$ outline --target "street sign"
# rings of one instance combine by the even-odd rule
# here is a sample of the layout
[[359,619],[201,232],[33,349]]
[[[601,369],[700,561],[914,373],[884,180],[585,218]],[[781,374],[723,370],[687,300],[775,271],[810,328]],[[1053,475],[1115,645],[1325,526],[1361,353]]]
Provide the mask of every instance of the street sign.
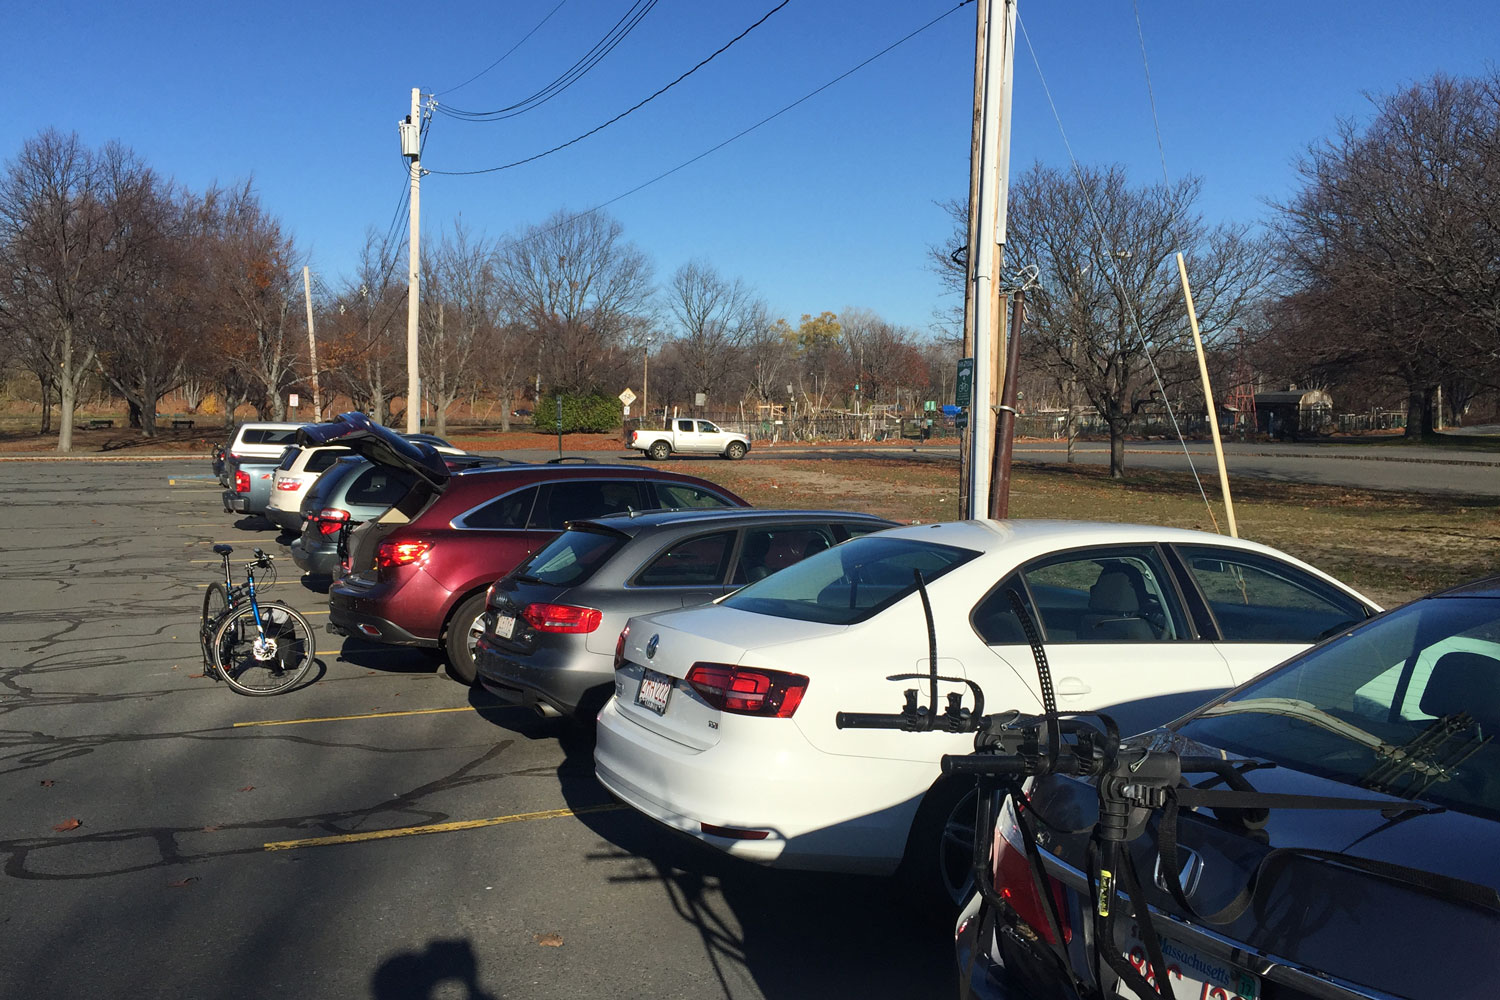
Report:
[[631,408],[629,404],[625,404],[623,408],[623,416],[628,417],[630,416],[630,410]]
[[299,404],[299,396],[296,392],[289,394],[289,408],[297,408]]
[[959,406],[969,406],[972,402],[972,396],[974,369],[974,358],[963,358],[958,361],[955,394],[955,403]]
[[961,410],[955,417],[955,425],[957,429],[964,429],[968,427],[969,423],[969,412],[966,410]]
[[925,412],[935,411],[937,408],[937,402],[932,400],[926,400],[923,407]]
[[627,387],[617,397],[626,408],[627,408],[636,400],[637,396],[631,389]]

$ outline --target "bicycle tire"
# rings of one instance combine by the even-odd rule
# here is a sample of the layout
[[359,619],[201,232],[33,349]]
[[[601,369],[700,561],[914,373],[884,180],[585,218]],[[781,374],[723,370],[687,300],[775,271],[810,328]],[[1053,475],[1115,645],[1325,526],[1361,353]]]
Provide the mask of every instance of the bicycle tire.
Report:
[[221,620],[212,639],[214,665],[231,688],[246,696],[264,696],[282,693],[297,685],[309,671],[315,659],[314,627],[299,612],[283,603],[268,602],[258,605],[266,635],[273,647],[258,653],[255,647],[258,639],[253,608],[247,603],[232,611]]
[[229,611],[230,599],[224,584],[216,581],[209,584],[204,596],[200,628],[200,642],[205,666],[213,666],[214,662],[212,651],[212,638],[221,617]]

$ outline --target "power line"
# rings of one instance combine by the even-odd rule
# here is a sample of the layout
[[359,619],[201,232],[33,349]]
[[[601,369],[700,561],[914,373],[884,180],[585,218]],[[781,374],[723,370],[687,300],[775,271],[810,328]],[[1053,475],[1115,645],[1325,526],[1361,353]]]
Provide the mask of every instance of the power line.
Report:
[[659,0],[636,0],[631,8],[589,51],[555,79],[528,97],[512,105],[488,111],[473,111],[439,106],[441,112],[451,117],[472,121],[495,121],[515,116],[544,104],[579,80],[608,55],[639,23],[654,7]]
[[463,171],[431,170],[434,174],[458,176],[493,173],[531,162],[566,148],[591,136],[619,121],[680,83],[741,40],[788,4],[791,0],[782,0],[779,4],[732,39],[671,82],[608,121],[556,147],[520,160],[494,167]]
[[457,85],[434,93],[434,97],[449,93],[468,85],[491,71],[513,53],[533,35],[565,4],[567,0],[560,0],[547,15],[508,50],[483,70]]
[[577,220],[599,211],[656,183],[714,153],[753,132],[846,78],[936,25],[974,0],[961,0],[958,4],[800,98],[703,152],[610,199],[568,217],[557,224],[523,239],[516,240],[496,248],[502,250],[517,246],[559,230]]

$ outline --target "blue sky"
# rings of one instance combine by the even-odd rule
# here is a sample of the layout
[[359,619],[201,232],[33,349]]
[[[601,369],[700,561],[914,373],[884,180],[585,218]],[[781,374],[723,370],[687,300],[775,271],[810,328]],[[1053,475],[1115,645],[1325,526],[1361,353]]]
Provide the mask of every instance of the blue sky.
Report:
[[[487,111],[525,98],[578,60],[632,5],[627,0],[518,0],[418,5],[370,2],[215,4],[54,1],[8,7],[2,79],[11,98],[0,160],[46,126],[77,132],[91,145],[119,138],[160,171],[194,188],[252,177],[267,207],[292,229],[326,287],[335,288],[351,269],[367,228],[386,230],[405,185],[395,122],[408,110],[413,85],[452,108]],[[946,237],[950,222],[934,202],[966,193],[976,5],[971,2],[859,71],[745,137],[608,207],[630,238],[653,258],[660,281],[694,257],[750,284],[781,316],[860,307],[921,330],[945,302],[925,262],[925,247]],[[1343,117],[1367,114],[1366,93],[1384,93],[1439,72],[1481,74],[1500,51],[1500,12],[1489,2],[1202,2],[1138,0],[1170,175],[1201,175],[1208,220],[1253,222],[1294,189],[1293,160]],[[956,0],[793,0],[756,30],[672,90],[597,135],[525,166],[476,177],[427,176],[421,189],[424,239],[459,216],[488,237],[504,237],[561,209],[582,210],[608,201],[705,151],[830,81],[955,6]],[[779,0],[661,0],[604,60],[554,100],[505,122],[477,124],[436,116],[423,165],[434,171],[484,168],[530,156],[600,125],[685,71],[767,13]],[[1128,0],[1022,0],[1019,11],[1076,157],[1087,163],[1122,162],[1143,184],[1162,177],[1133,7]],[[1068,155],[1025,42],[1017,54],[1012,163],[1018,172],[1035,160],[1062,166]],[[459,88],[545,20],[533,35],[484,76]]]

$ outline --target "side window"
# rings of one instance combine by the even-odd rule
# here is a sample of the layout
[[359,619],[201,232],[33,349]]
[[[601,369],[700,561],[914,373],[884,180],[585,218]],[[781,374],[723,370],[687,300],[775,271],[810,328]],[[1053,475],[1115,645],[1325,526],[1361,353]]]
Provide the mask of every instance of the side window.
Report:
[[741,585],[761,580],[775,572],[831,547],[834,543],[831,532],[822,526],[800,525],[774,528],[753,528],[746,531],[733,582]]
[[658,508],[670,509],[717,508],[732,506],[724,497],[702,488],[682,483],[657,481],[652,484],[656,492]]
[[530,524],[534,528],[562,530],[568,521],[598,517],[602,515],[647,509],[641,482],[622,479],[615,480],[572,481],[552,484],[533,511]]
[[698,423],[698,431],[701,433],[719,433],[719,428],[710,422],[700,420]]
[[458,525],[463,528],[496,530],[509,529],[523,529],[527,527],[538,492],[538,487],[533,486],[504,495],[473,511],[463,517]]
[[694,424],[692,420],[677,420],[677,428],[678,432],[688,433],[692,433],[694,428]]
[[280,461],[277,467],[277,471],[290,471],[302,449],[298,447],[290,447],[284,450]]
[[1021,569],[1046,639],[1053,642],[1150,642],[1186,639],[1190,636],[1167,572],[1154,547],[1123,547],[1099,550],[1083,550],[1041,560]]
[[372,506],[389,506],[396,503],[404,497],[412,485],[412,476],[404,471],[381,465],[374,465],[361,473],[346,491],[346,502],[351,505]]
[[842,523],[837,526],[843,532],[846,539],[884,530],[889,526],[869,523],[860,523]]
[[718,585],[723,579],[726,559],[733,539],[733,532],[723,532],[681,541],[659,555],[634,580],[636,586],[653,587]]
[[1265,556],[1209,546],[1179,546],[1178,551],[1212,612],[1224,640],[1232,642],[1311,643],[1342,627],[1364,620],[1366,612],[1359,602],[1296,567]]
[[320,449],[314,452],[308,459],[302,471],[309,473],[320,472],[327,470],[339,459],[349,454],[348,449],[336,448],[330,449]]
[[971,614],[971,622],[976,632],[987,645],[1025,645],[1027,641],[1021,621],[1014,611],[1008,592],[1014,589],[1019,595],[1023,604],[1035,625],[1037,615],[1024,586],[1017,575],[1013,573],[982,599]]

